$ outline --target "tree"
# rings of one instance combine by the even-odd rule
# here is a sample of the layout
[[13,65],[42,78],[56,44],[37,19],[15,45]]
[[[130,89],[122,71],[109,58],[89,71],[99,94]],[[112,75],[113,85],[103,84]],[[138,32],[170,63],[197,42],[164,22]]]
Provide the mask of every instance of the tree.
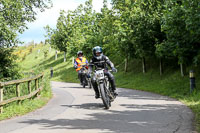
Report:
[[143,73],[147,72],[146,71],[145,58],[148,57],[154,57],[155,55],[155,48],[156,50],[155,44],[157,43],[161,43],[164,39],[160,36],[164,33],[161,32],[160,20],[161,12],[163,1],[161,0],[139,0],[133,1],[127,0],[123,1],[119,0],[113,0],[114,8],[117,13],[116,13],[119,17],[118,27],[119,31],[118,34],[119,34],[118,38],[121,38],[120,43],[121,49],[124,53],[123,55],[129,56],[133,58],[138,58],[142,59]]
[[133,46],[134,46],[133,41],[132,43],[132,38],[133,30],[131,27],[131,12],[133,8],[133,3],[129,1],[124,1],[117,0],[113,1],[113,3],[114,8],[113,11],[115,15],[115,20],[113,26],[114,24],[115,28],[114,37],[117,38],[116,44],[118,44],[114,47],[117,47],[117,51],[119,51],[119,54],[124,58],[125,62],[125,66],[124,68],[125,72],[127,72],[128,66],[128,61],[130,57],[133,58],[135,57],[135,50]]
[[[177,58],[178,58],[178,64],[180,64],[181,75],[184,76],[184,65],[191,64],[193,59],[197,63],[199,59],[198,58],[198,54],[199,48],[198,44],[200,43],[199,35],[200,37],[199,31],[200,29],[198,25],[200,16],[198,15],[199,11],[199,1],[194,1],[192,2],[188,0],[184,1],[175,1],[169,0],[167,1],[166,2],[166,9],[162,19],[163,23],[162,24],[162,29],[166,34],[167,40],[160,46],[160,50],[161,49],[165,51],[167,50],[167,52]],[[165,48],[169,48],[165,50],[164,50]]]
[[57,27],[56,29],[52,29],[47,25],[45,28],[47,32],[48,35],[45,37],[49,37],[49,41],[52,46],[57,49],[64,52],[64,63],[66,60],[67,45],[70,37],[70,32],[71,30],[69,26],[68,28],[67,21],[65,19],[65,12],[63,9],[60,13],[60,17],[58,18],[56,27]]
[[88,57],[91,57],[91,51],[94,46],[98,45],[103,47],[104,51],[107,55],[113,55],[125,61],[125,71],[127,71],[128,63],[130,59],[138,59],[142,60],[142,65],[143,73],[146,73],[146,59],[150,59],[153,61],[160,59],[160,76],[163,72],[163,60],[168,59],[178,59],[178,63],[181,67],[182,74],[183,76],[183,64],[187,64],[192,63],[199,64],[200,60],[200,51],[199,44],[200,40],[199,15],[199,1],[195,0],[192,2],[189,0],[182,1],[178,0],[125,0],[112,0],[112,9],[108,9],[107,4],[107,0],[104,0],[103,7],[99,14],[92,10],[92,0],[87,0],[84,5],[80,5],[73,11],[68,12],[67,15],[61,15],[58,21],[57,26],[50,39],[58,40],[59,43],[54,44],[67,47],[68,53],[73,56],[78,50],[83,50]]
[[25,0],[27,1],[21,0],[16,1],[8,0],[2,0],[0,4],[0,46],[8,46],[6,47],[12,46],[17,43],[18,43],[18,40],[16,39],[17,35],[17,32],[22,33],[26,28],[27,30],[26,23],[28,22],[32,22],[36,19],[37,9],[41,10],[39,11],[44,11],[45,8],[49,7],[49,4],[51,4],[51,1],[49,0]]
[[56,29],[52,29],[49,27],[48,26],[46,27],[49,38],[52,45],[62,51],[65,50],[67,50],[70,55],[75,55],[78,50],[83,50],[85,54],[89,53],[87,48],[90,44],[88,43],[91,41],[86,42],[86,39],[89,40],[92,29],[94,22],[94,13],[92,10],[92,0],[90,0],[85,2],[85,6],[81,5],[80,5],[73,11],[71,11],[67,12],[67,16],[65,12],[61,11],[59,19],[57,21],[57,25]]
[[35,20],[36,19],[35,17],[37,10],[43,11],[46,7],[47,8],[50,3],[50,0],[45,0],[47,1],[41,0],[20,0],[16,1],[10,0],[4,0],[0,2],[0,52],[1,50],[0,55],[1,58],[0,63],[1,65],[0,72],[3,71],[3,77],[6,77],[10,76],[14,77],[13,72],[10,71],[14,71],[14,66],[13,62],[14,58],[12,58],[11,51],[12,51],[10,47],[15,45],[16,44],[20,42],[17,38],[17,33],[23,33],[23,31],[27,29],[26,24],[27,22],[31,22]]

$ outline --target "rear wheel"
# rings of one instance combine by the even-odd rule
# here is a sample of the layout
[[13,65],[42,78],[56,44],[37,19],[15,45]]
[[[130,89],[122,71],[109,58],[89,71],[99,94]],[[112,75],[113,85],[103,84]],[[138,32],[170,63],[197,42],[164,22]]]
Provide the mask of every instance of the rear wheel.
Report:
[[110,109],[109,108],[111,104],[110,105],[110,100],[105,87],[104,83],[102,83],[99,85],[100,89],[101,97],[104,105],[106,109]]

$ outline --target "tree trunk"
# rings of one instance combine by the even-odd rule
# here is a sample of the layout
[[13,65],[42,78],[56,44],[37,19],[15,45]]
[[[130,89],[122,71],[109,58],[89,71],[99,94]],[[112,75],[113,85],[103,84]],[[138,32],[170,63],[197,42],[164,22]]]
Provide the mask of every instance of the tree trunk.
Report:
[[127,72],[128,66],[128,57],[126,57],[125,60],[125,69],[124,67],[125,72]]
[[57,51],[56,49],[55,56],[55,60],[57,60]]
[[64,50],[64,62],[66,62],[66,52]]
[[181,72],[181,76],[184,77],[184,70],[182,62],[180,65]]
[[163,72],[163,61],[161,57],[160,59],[160,76],[162,76]]
[[146,65],[145,58],[143,56],[142,61],[143,73],[146,73]]

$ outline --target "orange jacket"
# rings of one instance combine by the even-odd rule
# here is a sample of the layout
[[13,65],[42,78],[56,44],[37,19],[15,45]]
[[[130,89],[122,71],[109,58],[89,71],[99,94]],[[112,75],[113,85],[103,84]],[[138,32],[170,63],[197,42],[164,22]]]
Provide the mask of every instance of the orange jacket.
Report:
[[[77,64],[78,68],[75,70],[77,71],[81,70],[82,66],[82,65],[86,65],[87,63],[86,64],[87,61],[85,57],[82,57],[82,61],[78,58],[76,58],[75,62],[76,61],[78,65]],[[86,68],[88,68],[87,66]]]

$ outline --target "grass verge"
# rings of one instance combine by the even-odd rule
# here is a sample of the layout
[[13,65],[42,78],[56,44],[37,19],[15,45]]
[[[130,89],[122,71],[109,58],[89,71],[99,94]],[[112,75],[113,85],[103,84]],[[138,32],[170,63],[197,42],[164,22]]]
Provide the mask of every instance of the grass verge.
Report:
[[0,114],[0,120],[2,120],[18,116],[23,115],[29,112],[31,112],[39,108],[40,108],[46,104],[52,96],[52,94],[50,88],[50,82],[49,77],[44,77],[43,82],[44,80],[44,86],[42,91],[39,97],[36,97],[28,99],[21,101],[21,104],[18,104],[18,102],[13,102],[4,106],[3,112],[4,113]]

